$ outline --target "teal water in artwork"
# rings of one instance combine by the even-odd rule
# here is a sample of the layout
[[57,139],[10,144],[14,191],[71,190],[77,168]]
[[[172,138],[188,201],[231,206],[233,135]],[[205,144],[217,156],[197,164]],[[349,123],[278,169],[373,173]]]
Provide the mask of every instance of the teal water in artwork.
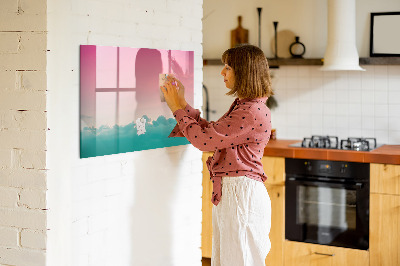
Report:
[[[145,134],[138,134],[138,127],[134,122],[124,126],[116,125],[112,127],[108,126],[101,126],[98,128],[92,128],[86,127],[81,130],[80,138],[81,152],[80,157],[84,158],[130,152],[151,149],[190,144],[185,137],[178,137],[168,138],[169,134],[176,125],[176,120],[172,118],[167,119],[163,116],[159,116],[158,119],[150,122],[146,122],[145,127]],[[144,117],[147,121],[151,121],[145,115]]]

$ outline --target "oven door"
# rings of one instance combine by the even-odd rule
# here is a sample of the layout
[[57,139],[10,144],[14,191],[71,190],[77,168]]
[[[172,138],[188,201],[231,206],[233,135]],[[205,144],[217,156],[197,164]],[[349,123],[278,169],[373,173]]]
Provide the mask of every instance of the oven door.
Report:
[[285,212],[286,218],[285,229],[286,239],[296,241],[360,249],[367,250],[369,245],[369,187],[368,183],[352,183],[323,181],[316,179],[310,182],[309,178],[290,177],[286,177],[286,205]]

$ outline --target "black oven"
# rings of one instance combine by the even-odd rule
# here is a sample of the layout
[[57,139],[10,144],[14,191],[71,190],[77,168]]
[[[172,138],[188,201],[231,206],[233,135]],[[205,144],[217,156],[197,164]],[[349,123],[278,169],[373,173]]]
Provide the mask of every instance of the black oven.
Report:
[[285,162],[286,175],[285,222],[285,236],[288,240],[343,247],[367,250],[369,245],[369,164],[365,163],[298,159],[291,159],[287,158]]

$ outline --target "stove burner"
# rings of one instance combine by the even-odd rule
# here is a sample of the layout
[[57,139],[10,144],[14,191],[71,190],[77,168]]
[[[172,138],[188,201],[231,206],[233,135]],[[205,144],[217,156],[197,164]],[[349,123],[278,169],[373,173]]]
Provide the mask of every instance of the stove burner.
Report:
[[368,151],[372,149],[375,149],[377,146],[376,138],[347,138],[349,139],[345,139],[341,140],[341,149],[349,150],[364,151]]
[[339,144],[338,137],[334,136],[322,136],[314,135],[310,138],[304,138],[302,142],[296,143],[289,146],[295,147],[314,148],[337,149],[347,150],[362,151],[370,151],[378,147],[376,140],[376,138],[368,138],[354,137],[350,137],[346,139],[342,139],[340,142],[340,147]]
[[334,136],[320,136],[314,135],[310,138],[304,138],[301,144],[301,147],[316,148],[325,148],[338,149],[338,137]]

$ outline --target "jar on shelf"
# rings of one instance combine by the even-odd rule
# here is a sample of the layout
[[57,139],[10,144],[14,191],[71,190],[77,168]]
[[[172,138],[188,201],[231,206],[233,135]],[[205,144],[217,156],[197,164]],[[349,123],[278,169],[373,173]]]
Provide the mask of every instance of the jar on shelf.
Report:
[[289,50],[289,51],[292,56],[292,58],[302,58],[306,51],[305,45],[299,41],[299,36],[296,36],[295,38],[295,42],[290,45]]

